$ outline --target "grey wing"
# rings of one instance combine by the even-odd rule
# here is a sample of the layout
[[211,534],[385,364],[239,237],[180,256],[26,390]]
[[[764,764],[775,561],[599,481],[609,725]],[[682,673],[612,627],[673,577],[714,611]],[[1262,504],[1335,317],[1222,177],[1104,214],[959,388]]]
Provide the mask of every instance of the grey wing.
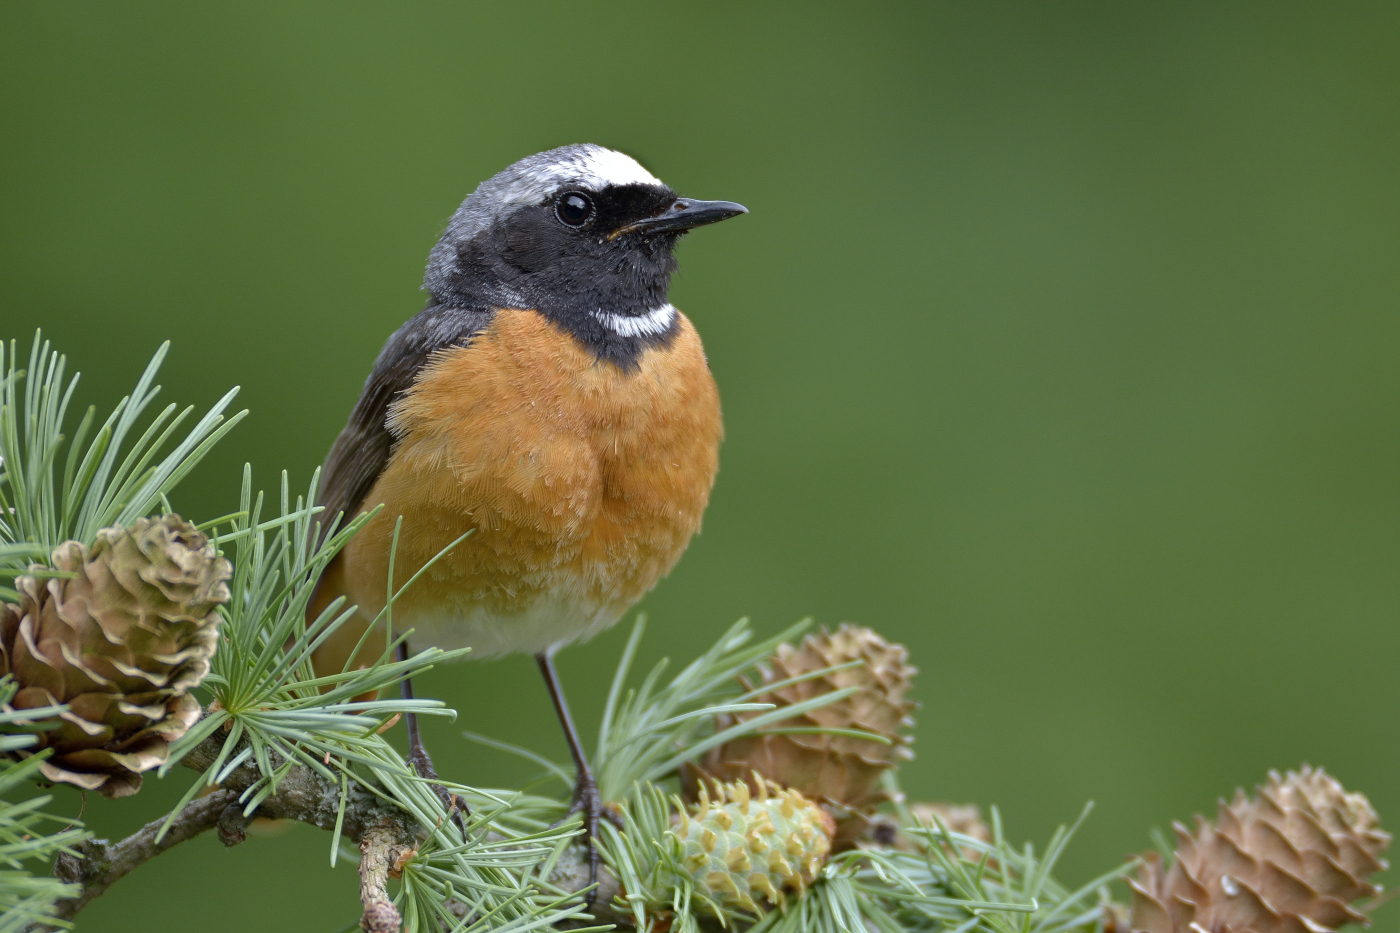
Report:
[[391,336],[379,355],[347,423],[330,450],[322,469],[318,502],[325,510],[317,517],[325,530],[339,513],[348,518],[375,504],[364,501],[389,462],[397,439],[387,425],[390,405],[413,385],[421,368],[436,350],[465,345],[491,322],[492,312],[432,306],[414,317]]

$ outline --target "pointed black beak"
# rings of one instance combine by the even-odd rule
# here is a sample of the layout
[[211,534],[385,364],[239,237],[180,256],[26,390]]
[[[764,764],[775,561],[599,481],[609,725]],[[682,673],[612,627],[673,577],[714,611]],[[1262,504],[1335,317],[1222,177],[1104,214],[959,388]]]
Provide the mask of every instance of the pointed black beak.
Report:
[[748,212],[744,206],[730,201],[706,201],[684,198],[676,200],[660,214],[634,222],[616,230],[609,239],[628,233],[636,232],[649,233],[685,231],[697,227],[722,221]]

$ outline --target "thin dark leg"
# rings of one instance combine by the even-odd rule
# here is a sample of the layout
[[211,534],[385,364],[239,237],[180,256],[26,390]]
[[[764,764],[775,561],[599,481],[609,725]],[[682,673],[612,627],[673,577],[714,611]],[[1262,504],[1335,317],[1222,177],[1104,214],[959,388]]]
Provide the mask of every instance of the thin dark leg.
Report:
[[[535,656],[553,702],[576,768],[576,778],[572,805],[568,814],[582,813],[586,841],[589,847],[589,885],[596,885],[599,857],[595,842],[600,820],[605,818],[622,828],[620,818],[604,806],[573,721],[553,663],[553,651]],[[591,907],[596,891],[596,887],[589,895],[587,906]]]
[[[416,714],[410,712],[405,714],[409,743],[408,762],[420,778],[434,782],[430,785],[465,836],[464,814],[469,815],[468,807],[439,783],[440,779],[433,766],[432,761],[422,741]],[[415,699],[411,678],[401,680],[401,697],[406,700]],[[407,642],[402,642],[397,646],[397,657],[401,662],[408,659]]]

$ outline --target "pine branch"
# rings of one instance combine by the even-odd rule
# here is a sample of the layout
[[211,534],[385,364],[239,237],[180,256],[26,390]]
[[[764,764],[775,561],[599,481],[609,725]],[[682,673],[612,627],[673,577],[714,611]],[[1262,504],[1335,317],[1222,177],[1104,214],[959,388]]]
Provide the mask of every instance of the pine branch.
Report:
[[[154,820],[132,835],[116,843],[93,839],[75,845],[82,858],[61,854],[55,864],[55,874],[63,881],[82,885],[81,895],[58,902],[56,918],[69,920],[121,878],[169,848],[216,827],[225,846],[243,842],[246,823],[238,797],[263,777],[255,764],[234,769],[216,792],[188,803],[160,834],[166,818]],[[341,825],[343,835],[360,841],[362,851],[389,854],[389,866],[400,853],[416,848],[426,835],[412,815],[352,783]],[[261,802],[256,812],[259,817],[296,820],[330,831],[335,829],[340,808],[341,787],[305,765],[293,765],[282,777],[275,792]],[[221,752],[224,736],[218,733],[197,746],[183,761],[186,766],[203,772]],[[384,917],[383,907],[394,910],[384,893],[384,871],[377,886],[380,900],[372,902],[368,895],[365,900],[366,916]],[[398,930],[396,926],[367,926],[371,930]]]
[[[304,764],[297,763],[290,766],[279,778],[276,790],[258,804],[256,815],[263,818],[296,820],[328,831],[334,831],[341,812],[341,785]],[[372,830],[387,833],[395,845],[415,847],[422,842],[427,833],[412,814],[356,783],[349,782],[340,823],[342,836],[359,841]],[[235,802],[245,791],[262,781],[262,773],[256,763],[250,762],[231,771],[220,783],[221,792],[231,793]],[[223,747],[224,734],[218,733],[202,741],[181,763],[197,771],[204,771],[217,759]],[[235,826],[220,826],[227,845],[239,843]],[[281,762],[274,762],[274,768],[287,767]]]
[[[342,836],[358,841],[362,857],[360,867],[363,929],[374,933],[399,933],[402,921],[387,892],[388,880],[397,877],[399,866],[423,845],[429,834],[411,813],[351,782],[342,810],[342,787],[307,766],[294,764],[282,774],[276,791],[265,798],[254,813],[258,817],[299,821],[332,832],[339,822]],[[57,903],[54,918],[69,921],[112,885],[165,850],[217,827],[222,843],[231,847],[244,841],[246,823],[239,797],[262,780],[261,771],[254,765],[244,765],[229,774],[218,791],[187,804],[173,820],[157,819],[118,843],[92,838],[74,846],[81,857],[65,854],[56,859],[54,873],[61,881],[81,885],[81,894]],[[182,762],[198,772],[207,769],[221,753],[224,737],[221,732],[203,741]],[[587,886],[587,859],[575,858],[561,875],[559,889],[571,894]],[[619,890],[616,880],[607,872],[600,880],[608,900]],[[631,917],[619,917],[620,922],[629,923]],[[31,930],[51,929],[42,925]]]
[[[356,783],[341,784],[328,779],[306,764],[293,764],[280,777],[276,790],[259,804],[255,815],[266,818],[295,820],[333,832],[338,828],[343,837],[357,842],[361,852],[360,876],[363,911],[362,928],[373,933],[398,933],[402,921],[387,892],[388,879],[398,877],[399,866],[427,843],[431,834],[413,814]],[[587,860],[576,845],[550,879],[552,886],[566,897],[581,891],[589,885]],[[594,912],[597,922],[633,925],[631,916],[616,915],[606,906],[619,891],[618,880],[604,868],[599,875],[600,893]],[[231,771],[219,786],[234,800],[262,780],[262,772],[251,762]],[[181,763],[199,772],[208,768],[221,754],[224,736],[217,733],[201,742]],[[242,841],[220,822],[221,839],[229,845]],[[241,818],[241,808],[235,803],[224,812],[234,819]],[[483,841],[498,842],[505,838],[492,831]],[[566,919],[577,911],[567,910],[559,919]],[[466,914],[465,905],[453,904],[461,909],[460,917]]]
[[388,892],[388,878],[396,874],[399,860],[412,850],[400,845],[393,830],[386,826],[377,826],[367,831],[360,840],[361,861],[359,866],[363,915],[360,926],[368,933],[400,933],[402,919]]
[[55,861],[54,873],[61,881],[82,885],[82,893],[76,897],[62,900],[56,904],[55,917],[69,921],[90,902],[103,894],[109,887],[146,862],[177,844],[199,835],[217,824],[220,816],[236,799],[236,792],[221,790],[190,803],[179,814],[163,837],[157,838],[165,819],[152,821],[130,836],[116,843],[101,839],[88,839],[74,845],[77,855],[62,852]]

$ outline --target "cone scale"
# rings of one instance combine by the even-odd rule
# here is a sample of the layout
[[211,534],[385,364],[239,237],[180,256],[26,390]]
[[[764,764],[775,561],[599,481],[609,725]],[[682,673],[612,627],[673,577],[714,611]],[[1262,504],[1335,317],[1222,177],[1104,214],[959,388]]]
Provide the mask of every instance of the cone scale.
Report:
[[167,761],[170,743],[186,732],[199,718],[200,705],[189,691],[206,677],[218,639],[219,607],[229,600],[230,565],[193,525],[171,515],[99,531],[91,548],[72,540],[54,550],[50,567],[64,576],[48,576],[42,567],[15,580],[21,603],[0,606],[0,674],[12,675],[19,688],[10,705],[18,711],[66,703],[57,728],[37,732],[38,744],[16,754],[27,755],[49,748],[53,754],[39,767],[46,778],[116,797],[132,795],[141,787],[141,774]]

